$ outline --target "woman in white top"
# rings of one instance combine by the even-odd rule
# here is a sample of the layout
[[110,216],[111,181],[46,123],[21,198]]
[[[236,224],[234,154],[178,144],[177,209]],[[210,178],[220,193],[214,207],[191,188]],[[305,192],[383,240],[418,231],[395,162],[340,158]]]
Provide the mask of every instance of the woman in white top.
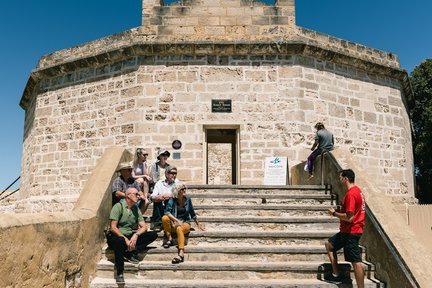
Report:
[[[149,175],[149,170],[147,164],[147,159],[148,153],[146,152],[144,148],[137,148],[136,151],[133,163],[132,178],[140,184],[141,189],[143,192],[146,199],[148,199],[149,185],[151,181],[151,177]],[[147,207],[149,203],[148,201],[147,201],[146,202]]]

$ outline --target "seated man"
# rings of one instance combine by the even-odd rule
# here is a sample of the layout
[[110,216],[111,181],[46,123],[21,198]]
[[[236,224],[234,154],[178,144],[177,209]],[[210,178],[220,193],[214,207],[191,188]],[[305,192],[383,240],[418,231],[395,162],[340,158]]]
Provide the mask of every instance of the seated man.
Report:
[[125,198],[125,192],[127,188],[132,187],[136,188],[139,192],[138,201],[137,205],[140,207],[141,213],[145,212],[150,202],[141,190],[140,184],[132,178],[132,171],[133,169],[129,162],[121,162],[117,170],[121,174],[112,182],[112,205],[116,204],[116,203]]
[[308,181],[314,177],[314,161],[316,157],[325,151],[329,151],[333,150],[334,146],[334,138],[333,134],[326,129],[323,123],[319,122],[314,126],[316,130],[314,145],[311,148],[312,152],[309,156],[307,160],[307,171],[309,172],[309,176]]
[[111,234],[107,237],[107,241],[110,248],[114,250],[115,256],[115,264],[117,271],[116,281],[120,283],[124,281],[123,270],[124,272],[124,259],[132,263],[138,263],[137,252],[144,249],[157,238],[157,233],[153,231],[147,231],[147,226],[144,221],[142,213],[135,204],[138,202],[139,191],[133,187],[128,187],[125,193],[125,201],[117,202],[111,209],[110,217],[111,225],[110,223]]
[[164,210],[168,201],[172,196],[172,188],[176,182],[177,172],[177,168],[171,165],[166,168],[165,172],[166,178],[157,182],[152,193],[151,197],[153,204],[153,214],[154,230],[158,231],[162,230],[162,217],[164,214]]

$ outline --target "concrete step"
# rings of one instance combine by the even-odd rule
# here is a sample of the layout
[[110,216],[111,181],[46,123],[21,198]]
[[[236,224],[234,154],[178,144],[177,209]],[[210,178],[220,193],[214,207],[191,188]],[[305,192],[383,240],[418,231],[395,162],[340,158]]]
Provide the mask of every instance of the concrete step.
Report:
[[205,225],[207,231],[223,231],[228,230],[251,231],[282,231],[305,230],[310,229],[314,230],[327,229],[337,229],[339,226],[339,221],[334,217],[323,216],[313,217],[269,217],[249,216],[243,217],[223,216],[225,217],[215,216],[203,217],[199,216],[199,221]]
[[329,193],[329,189],[326,190],[326,186],[316,185],[294,185],[280,186],[276,185],[272,186],[256,185],[257,186],[239,185],[188,185],[188,194],[211,194],[228,193],[232,195],[240,193],[257,194],[263,195],[284,193],[285,194],[322,194]]
[[194,209],[199,216],[207,216],[228,215],[237,216],[235,215],[252,216],[280,216],[284,217],[289,216],[327,216],[327,208],[331,206],[329,202],[328,204],[312,205],[298,205],[268,204],[246,205],[198,205],[194,204]]
[[[126,278],[124,287],[143,288],[188,288],[192,287],[203,288],[224,288],[228,287],[233,288],[304,288],[331,288],[335,287],[346,288],[357,287],[354,280],[352,284],[340,284],[338,285],[330,283],[317,279],[253,279],[231,280],[210,280],[206,279],[190,280],[177,279],[175,280],[166,280],[168,279],[158,280],[146,279],[137,276],[132,278]],[[107,278],[97,277],[93,279],[90,287],[95,288],[116,288],[120,286],[115,283],[114,277]],[[383,285],[373,280],[365,279],[365,288],[373,288],[384,287]]]
[[275,194],[263,196],[264,195],[259,195],[239,193],[234,195],[230,194],[226,194],[192,195],[192,201],[194,205],[231,205],[229,206],[242,205],[255,206],[264,204],[279,205],[324,205],[322,204],[332,205],[332,195],[297,195]]
[[[142,261],[137,264],[125,263],[125,277],[132,278],[136,276],[148,279],[189,279],[214,279],[229,280],[234,279],[238,280],[245,279],[315,279],[322,277],[323,273],[330,271],[330,264],[322,261],[300,261],[278,262],[265,263],[252,261],[253,262],[223,261],[186,261],[177,265],[166,261]],[[97,277],[113,277],[114,265],[111,261],[101,260],[97,265]],[[352,271],[351,265],[347,262],[340,262],[339,267],[342,274],[349,278]],[[365,274],[369,275],[374,272],[375,266],[364,263]]]
[[[283,204],[278,203],[274,204],[270,204],[254,203],[253,205],[247,204],[216,204],[217,200],[214,204],[197,204],[194,202],[203,202],[203,201],[193,200],[194,211],[201,216],[206,216],[229,215],[235,216],[241,214],[241,215],[258,216],[328,216],[327,210],[331,205],[330,201],[325,201],[321,204],[309,205]],[[151,204],[144,215],[152,215],[153,205]]]
[[[328,261],[328,257],[324,245],[320,245],[308,246],[304,245],[278,246],[274,245],[262,246],[251,246],[247,247],[241,246],[202,246],[200,247],[187,245],[186,248],[186,257],[187,261],[230,261],[249,262],[254,261],[263,263],[268,262],[306,261]],[[169,262],[176,255],[177,251],[176,247],[165,248],[161,247],[157,247],[143,252],[138,255],[146,262],[155,261],[165,261]],[[114,261],[114,252],[109,249],[102,249],[103,259]],[[342,250],[338,253],[342,258]],[[363,258],[365,261],[364,253]]]
[[[321,245],[331,236],[337,232],[337,229],[327,230],[289,231],[240,231],[236,228],[235,230],[215,231],[193,231],[189,234],[188,245],[193,246],[204,246],[227,245],[247,246],[262,245],[289,245],[294,244]],[[159,232],[159,239],[155,243],[156,246],[161,246],[158,241],[162,244],[163,232]]]

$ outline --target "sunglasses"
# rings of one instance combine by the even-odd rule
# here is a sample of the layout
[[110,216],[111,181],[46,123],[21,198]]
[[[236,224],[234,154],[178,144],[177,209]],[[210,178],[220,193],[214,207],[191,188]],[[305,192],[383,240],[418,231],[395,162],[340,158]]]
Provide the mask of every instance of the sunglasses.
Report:
[[181,191],[186,191],[188,189],[184,188],[182,188],[178,191],[180,192]]
[[167,172],[172,175],[177,175],[177,172]]

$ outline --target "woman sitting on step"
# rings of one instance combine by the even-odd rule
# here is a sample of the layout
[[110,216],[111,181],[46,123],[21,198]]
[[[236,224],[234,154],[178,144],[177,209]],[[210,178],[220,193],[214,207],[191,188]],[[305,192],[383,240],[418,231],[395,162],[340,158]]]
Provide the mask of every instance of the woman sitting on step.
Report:
[[170,199],[165,209],[165,214],[162,218],[162,225],[164,230],[165,236],[163,247],[168,248],[173,245],[172,233],[175,232],[177,236],[178,244],[178,255],[172,259],[172,264],[177,264],[185,261],[184,260],[185,234],[189,233],[190,229],[190,219],[192,218],[200,230],[204,231],[206,229],[198,221],[190,198],[186,196],[186,186],[180,182],[175,184],[172,191],[174,197]]

